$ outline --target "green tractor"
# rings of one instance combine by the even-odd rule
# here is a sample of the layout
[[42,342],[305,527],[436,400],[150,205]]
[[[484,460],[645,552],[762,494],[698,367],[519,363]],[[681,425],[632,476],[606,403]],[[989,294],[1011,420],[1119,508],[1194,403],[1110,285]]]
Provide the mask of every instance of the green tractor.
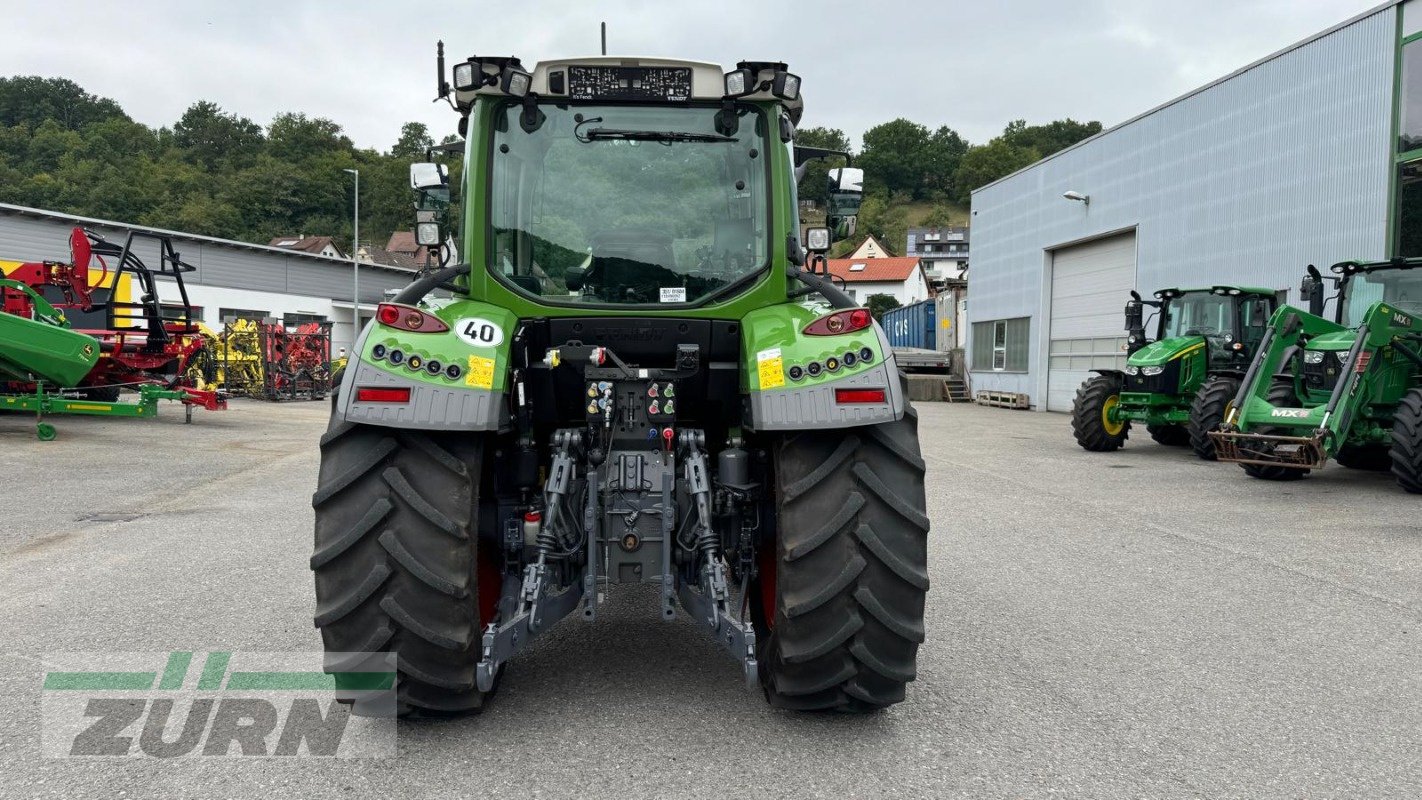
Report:
[[[652,616],[691,619],[777,707],[863,712],[902,701],[924,636],[928,518],[916,418],[884,333],[867,312],[831,282],[822,266],[833,236],[851,233],[864,177],[850,166],[830,170],[830,228],[799,229],[797,183],[808,160],[835,155],[793,144],[802,108],[798,78],[781,63],[743,62],[727,73],[715,64],[660,59],[593,57],[523,65],[514,57],[471,57],[445,72],[441,49],[439,93],[460,112],[464,168],[456,186],[464,264],[444,265],[382,304],[353,347],[321,448],[319,485],[314,497],[316,619],[337,684],[366,665],[397,660],[398,712],[441,714],[479,710],[512,658],[569,614],[593,623],[615,585],[646,586]],[[420,193],[416,240],[448,252],[441,214],[450,196],[444,164],[413,165],[412,184]]]
[[[1161,445],[1190,446],[1201,459],[1215,460],[1215,444],[1208,434],[1222,423],[1278,300],[1273,289],[1216,286],[1202,289],[1165,289],[1155,292],[1155,300],[1144,300],[1135,291],[1126,306],[1127,364],[1123,370],[1094,370],[1098,374],[1084,382],[1075,397],[1071,427],[1079,446],[1091,451],[1113,451],[1125,445],[1132,422],[1144,423],[1152,438]],[[1147,305],[1159,310],[1155,340],[1148,340],[1143,312]]]
[[[1274,480],[1296,479],[1324,466],[1330,457],[1345,467],[1391,472],[1405,491],[1422,494],[1422,290],[1422,259],[1397,259],[1380,262],[1347,261],[1331,266],[1332,276],[1324,276],[1311,265],[1303,284],[1310,311],[1284,306],[1274,313],[1266,337],[1235,399],[1234,413],[1214,435],[1221,460],[1239,463],[1250,476]],[[1338,289],[1333,322],[1323,317],[1325,282],[1333,282]]]

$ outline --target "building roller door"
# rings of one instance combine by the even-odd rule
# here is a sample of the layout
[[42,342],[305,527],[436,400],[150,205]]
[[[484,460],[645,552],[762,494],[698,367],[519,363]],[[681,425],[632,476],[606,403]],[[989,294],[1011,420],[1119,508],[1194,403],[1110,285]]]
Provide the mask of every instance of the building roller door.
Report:
[[1081,383],[1092,375],[1091,369],[1121,369],[1125,363],[1124,306],[1130,291],[1135,288],[1136,264],[1135,232],[1087,242],[1053,251],[1052,258],[1047,409],[1054,411],[1070,411],[1075,394]]

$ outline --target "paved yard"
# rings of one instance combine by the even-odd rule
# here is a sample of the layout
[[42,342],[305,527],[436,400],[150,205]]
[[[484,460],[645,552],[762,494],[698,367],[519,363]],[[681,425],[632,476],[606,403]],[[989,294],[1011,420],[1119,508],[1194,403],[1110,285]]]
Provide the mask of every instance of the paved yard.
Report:
[[326,405],[237,402],[227,413],[197,413],[190,427],[173,407],[154,422],[57,418],[60,440],[40,444],[24,418],[0,415],[0,468],[5,476],[0,553],[0,796],[334,796],[829,797],[894,796],[1260,797],[1422,795],[1422,499],[1398,491],[1387,476],[1332,467],[1304,481],[1274,485],[1151,443],[1142,430],[1122,453],[1093,455],[1076,448],[1063,415],[924,404],[921,429],[933,522],[927,640],[908,702],[873,717],[807,716],[774,711],[741,686],[736,667],[687,622],[660,623],[651,593],[617,592],[591,627],[570,617],[511,665],[499,695],[481,717],[403,726],[396,760],[46,760],[39,755],[39,699],[44,654],[60,651],[300,651],[320,648],[311,620],[310,507]]

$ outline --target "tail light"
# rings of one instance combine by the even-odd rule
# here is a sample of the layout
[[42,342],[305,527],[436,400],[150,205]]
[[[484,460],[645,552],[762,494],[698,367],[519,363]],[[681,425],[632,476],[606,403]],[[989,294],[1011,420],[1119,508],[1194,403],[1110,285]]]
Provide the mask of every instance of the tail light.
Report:
[[836,404],[882,404],[887,402],[885,389],[879,388],[877,389],[835,389]]
[[839,311],[818,319],[814,321],[804,328],[803,334],[821,336],[846,334],[868,328],[872,323],[872,317],[869,311],[863,308],[858,308],[850,310]]
[[380,303],[377,309],[376,318],[381,324],[409,332],[428,333],[448,332],[448,326],[436,317],[411,306],[391,303]]
[[389,403],[409,403],[411,391],[408,387],[391,388],[373,387],[357,387],[356,402]]

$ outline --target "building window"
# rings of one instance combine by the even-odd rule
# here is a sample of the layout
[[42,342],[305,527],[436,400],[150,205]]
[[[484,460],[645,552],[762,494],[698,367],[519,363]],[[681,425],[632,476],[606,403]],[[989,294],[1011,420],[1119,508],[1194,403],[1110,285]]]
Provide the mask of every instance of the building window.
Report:
[[1402,63],[1399,99],[1399,153],[1409,153],[1413,151],[1422,151],[1422,33],[1403,45],[1401,56]]
[[261,321],[271,316],[269,311],[261,310],[226,308],[219,308],[219,317],[221,322],[228,323],[241,319]]
[[1028,367],[1028,341],[1030,326],[1030,317],[973,323],[972,363],[974,370],[1006,372],[1026,372]]
[[287,326],[293,326],[315,322],[328,322],[327,318],[321,315],[303,312],[283,313],[283,323]]
[[850,266],[850,272],[861,272],[865,270],[866,266],[864,263],[855,263]]
[[1397,241],[1394,255],[1401,257],[1422,257],[1422,159],[1399,165],[1395,219]]

